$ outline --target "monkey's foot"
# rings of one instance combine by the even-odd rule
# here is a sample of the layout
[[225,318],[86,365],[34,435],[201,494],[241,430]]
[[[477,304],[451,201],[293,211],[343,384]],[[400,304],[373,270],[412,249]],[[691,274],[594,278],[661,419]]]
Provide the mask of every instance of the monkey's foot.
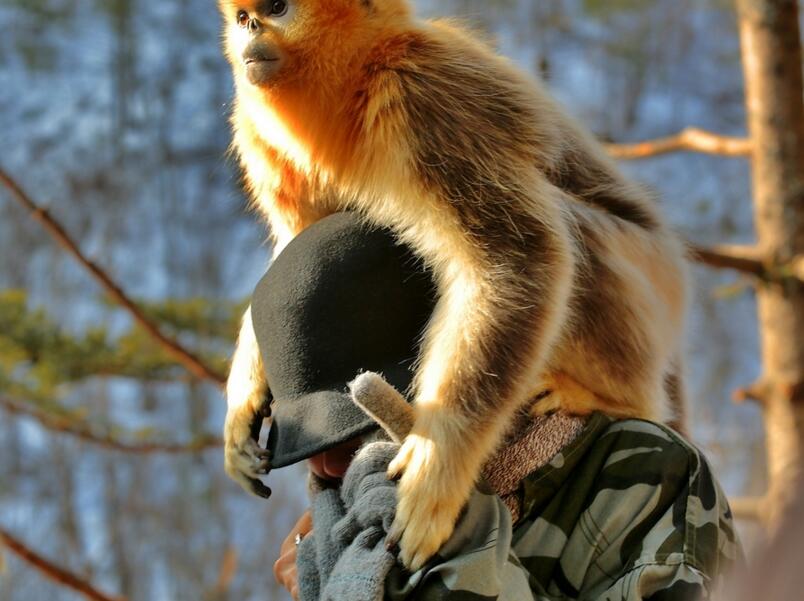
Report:
[[470,494],[474,483],[474,475],[454,450],[445,452],[446,445],[433,443],[433,438],[412,434],[405,439],[399,452],[388,467],[388,478],[399,478],[397,493],[398,499],[396,516],[387,538],[388,547],[399,545],[399,558],[410,571],[417,571],[436,553],[453,532],[458,516]]
[[271,490],[259,479],[270,471],[270,452],[261,447],[256,440],[259,434],[259,426],[262,422],[263,415],[254,413],[249,409],[242,407],[235,410],[230,410],[227,414],[224,429],[224,466],[227,474],[247,491],[260,497],[267,498],[271,495]]

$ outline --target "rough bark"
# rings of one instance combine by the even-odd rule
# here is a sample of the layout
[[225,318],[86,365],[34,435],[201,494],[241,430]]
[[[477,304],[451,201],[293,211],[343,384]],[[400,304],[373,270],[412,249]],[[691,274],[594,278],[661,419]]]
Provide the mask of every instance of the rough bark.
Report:
[[[737,0],[749,130],[752,141],[753,191],[757,247],[767,265],[793,265],[804,253],[804,112],[802,80],[802,61],[797,0]],[[757,390],[762,390],[768,454],[769,486],[766,509],[769,524],[773,526],[789,503],[801,477],[804,442],[804,286],[798,278],[792,277],[759,286],[758,300],[763,376]]]

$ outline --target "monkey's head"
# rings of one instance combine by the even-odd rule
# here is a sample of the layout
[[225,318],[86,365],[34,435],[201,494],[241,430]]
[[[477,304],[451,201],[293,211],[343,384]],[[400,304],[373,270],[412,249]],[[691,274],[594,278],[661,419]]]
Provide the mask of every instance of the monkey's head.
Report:
[[289,88],[316,86],[332,87],[352,76],[352,67],[370,47],[377,34],[407,18],[409,11],[406,0],[218,0],[224,23],[224,41],[226,55],[232,66],[237,84],[254,86],[268,92]]

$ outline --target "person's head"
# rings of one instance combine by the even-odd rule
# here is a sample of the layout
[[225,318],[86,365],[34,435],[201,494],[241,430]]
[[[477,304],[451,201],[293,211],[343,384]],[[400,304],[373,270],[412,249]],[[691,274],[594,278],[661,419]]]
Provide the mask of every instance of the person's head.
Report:
[[356,452],[360,447],[363,441],[363,437],[358,437],[342,443],[334,447],[312,456],[307,461],[310,471],[317,477],[323,481],[334,482],[340,481],[345,474]]
[[410,388],[421,336],[435,304],[435,288],[428,274],[407,248],[398,245],[389,231],[369,228],[353,213],[338,213],[310,226],[286,247],[257,286],[252,301],[252,319],[273,399],[271,407],[272,421],[268,439],[272,470],[310,458],[311,471],[325,480],[340,478],[363,437],[376,428],[376,423],[353,404],[346,385],[363,371],[380,372],[398,391]]

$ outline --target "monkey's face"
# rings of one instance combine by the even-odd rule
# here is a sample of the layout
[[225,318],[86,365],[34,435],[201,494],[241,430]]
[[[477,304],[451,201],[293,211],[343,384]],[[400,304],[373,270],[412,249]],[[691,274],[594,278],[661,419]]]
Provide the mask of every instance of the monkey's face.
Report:
[[274,90],[296,83],[297,87],[330,86],[346,75],[345,71],[354,56],[367,42],[378,12],[370,0],[218,0],[224,22],[225,50],[239,85],[247,83],[265,90]]
[[220,0],[219,4],[224,21],[224,38],[227,57],[232,65],[236,79],[244,79],[256,86],[266,86],[279,79],[279,75],[285,70],[289,57],[286,49],[288,35],[291,31],[291,26],[298,11],[297,2],[291,0]]

